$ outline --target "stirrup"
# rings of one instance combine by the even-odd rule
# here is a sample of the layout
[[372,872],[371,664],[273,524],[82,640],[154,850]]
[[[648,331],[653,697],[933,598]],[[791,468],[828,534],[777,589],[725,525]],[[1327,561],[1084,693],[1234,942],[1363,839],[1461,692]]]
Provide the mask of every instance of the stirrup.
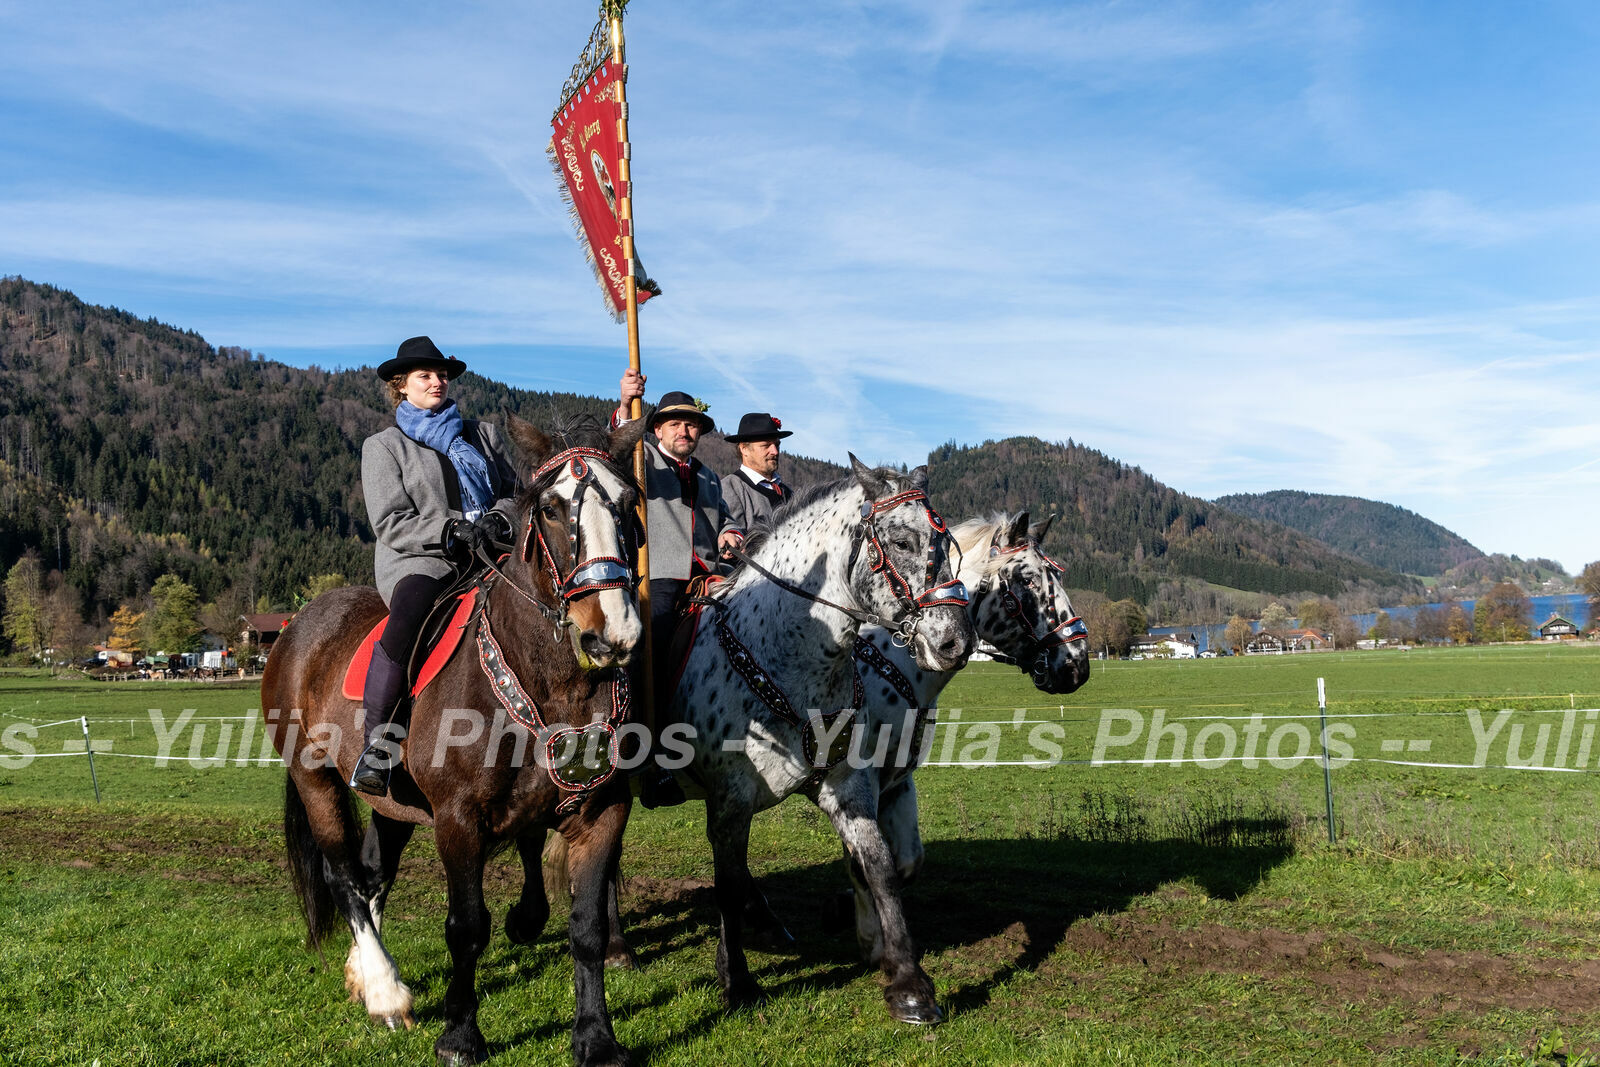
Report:
[[373,756],[379,742],[369,743],[363,751],[347,784],[352,789],[365,795],[376,796],[386,795],[392,767],[380,767],[376,765],[377,759],[382,758],[381,754]]

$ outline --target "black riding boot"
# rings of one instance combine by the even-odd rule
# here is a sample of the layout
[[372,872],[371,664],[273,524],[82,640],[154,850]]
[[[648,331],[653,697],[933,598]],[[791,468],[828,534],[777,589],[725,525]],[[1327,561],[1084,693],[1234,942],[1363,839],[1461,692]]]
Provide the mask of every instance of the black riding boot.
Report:
[[647,809],[676,806],[686,802],[686,796],[675,775],[656,761],[661,752],[657,736],[671,724],[666,711],[671,705],[676,664],[671,662],[671,644],[687,582],[669,579],[652,579],[650,583],[652,640],[652,676],[649,681],[652,689],[655,721],[649,757],[640,768],[640,803]]
[[380,641],[375,644],[365,681],[363,694],[365,747],[348,784],[352,789],[365,794],[381,796],[387,792],[390,773],[400,756],[398,741],[404,737],[404,726],[400,727],[397,735],[390,722],[405,695],[406,683],[406,669],[391,660]]

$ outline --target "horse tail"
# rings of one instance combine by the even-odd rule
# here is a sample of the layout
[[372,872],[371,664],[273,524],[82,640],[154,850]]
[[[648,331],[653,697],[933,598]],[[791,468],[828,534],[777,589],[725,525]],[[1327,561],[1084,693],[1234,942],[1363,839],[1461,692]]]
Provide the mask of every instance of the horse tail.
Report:
[[568,866],[568,846],[565,837],[560,833],[552,833],[549,837],[542,853],[542,871],[546,897],[550,900],[570,900],[572,892],[570,874]]
[[[340,915],[328,882],[324,855],[313,834],[309,814],[292,775],[285,776],[284,829],[287,857],[293,883],[307,928],[306,948],[320,951],[321,942],[335,928]],[[340,789],[340,803],[353,809],[349,794]]]

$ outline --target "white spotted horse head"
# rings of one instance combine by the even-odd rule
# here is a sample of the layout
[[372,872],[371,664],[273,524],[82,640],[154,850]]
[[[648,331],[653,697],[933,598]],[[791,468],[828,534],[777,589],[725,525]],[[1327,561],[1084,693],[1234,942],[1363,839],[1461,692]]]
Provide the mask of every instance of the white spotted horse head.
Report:
[[897,643],[909,646],[920,668],[947,672],[961,668],[975,646],[975,633],[968,610],[968,593],[954,574],[954,542],[944,522],[928,501],[926,465],[906,473],[866,467],[851,453],[852,473],[866,496],[860,508],[860,520],[853,530],[846,577],[858,602],[894,633]]
[[996,525],[988,546],[983,578],[974,591],[974,614],[980,636],[1028,671],[1039,689],[1056,695],[1074,692],[1088,680],[1090,669],[1087,629],[1073,609],[1065,586],[1063,566],[1044,553],[1041,544],[1053,518],[1030,527],[1027,511]]
[[539,596],[533,601],[558,634],[565,628],[580,666],[592,671],[627,664],[644,628],[635,591],[638,486],[625,463],[644,430],[644,420],[634,420],[608,432],[598,420],[584,416],[548,433],[515,416],[509,417],[510,432],[532,470],[531,479],[517,499],[522,524],[517,536],[517,551]]

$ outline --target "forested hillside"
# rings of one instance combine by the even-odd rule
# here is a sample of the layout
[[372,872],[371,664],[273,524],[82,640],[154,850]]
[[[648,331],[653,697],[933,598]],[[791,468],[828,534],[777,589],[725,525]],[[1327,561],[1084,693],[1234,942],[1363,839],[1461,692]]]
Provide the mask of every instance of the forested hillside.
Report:
[[[239,348],[214,348],[198,335],[119,311],[86,305],[68,292],[13,278],[0,285],[0,565],[8,572],[25,553],[34,554],[61,602],[104,634],[106,620],[121,604],[140,609],[160,575],[176,574],[220,620],[259,607],[290,608],[313,577],[337,574],[354,583],[371,581],[371,535],[359,486],[359,443],[391,419],[380,385],[369,370],[294,369]],[[974,447],[944,446],[930,456],[935,497],[952,520],[1006,508],[1059,514],[1047,547],[1068,565],[1072,587],[1163,606],[1162,613],[1220,610],[1212,585],[1262,593],[1400,597],[1420,591],[1417,583],[1345,555],[1281,526],[1252,520],[1165,487],[1144,473],[1082,446],[1020,438]],[[536,422],[610,410],[612,400],[520,390],[468,373],[451,390],[468,413],[498,420],[508,410]],[[786,455],[784,477],[797,487],[842,473],[838,465]],[[724,474],[738,467],[735,447],[713,434],[702,443],[701,458]],[[726,426],[740,413],[715,411]]]
[[1284,490],[1258,494],[1237,494],[1217,498],[1216,505],[1239,514],[1291,527],[1376,566],[1404,573],[1437,577],[1461,565],[1484,557],[1484,553],[1451,531],[1402,507],[1350,496]]
[[951,516],[965,516],[987,508],[1030,508],[1037,516],[1058,515],[1045,547],[1068,568],[1069,585],[1149,604],[1164,580],[1191,576],[1219,586],[1279,594],[1308,593],[1337,596],[1358,587],[1398,598],[1420,592],[1420,583],[1338,552],[1284,526],[1243,517],[1167,487],[1145,473],[1076,443],[1052,444],[1033,438],[1012,438],[975,447],[947,445],[931,453],[933,489],[942,509]]
[[[174,573],[193,586],[201,599],[248,611],[260,601],[288,608],[313,575],[338,574],[355,583],[372,581],[371,534],[359,485],[360,443],[391,420],[382,388],[368,369],[339,372],[293,368],[236,348],[214,348],[198,335],[113,309],[90,306],[62,290],[9,277],[0,284],[0,565],[8,570],[26,550],[38,552],[44,570],[59,570],[85,618],[103,620],[121,603],[139,601],[163,573]],[[516,389],[468,373],[451,390],[468,414],[499,420],[507,410],[539,423],[587,412],[607,416],[616,401]],[[784,473],[796,487],[839,472],[833,464],[795,458]],[[702,457],[720,470],[737,468],[735,447],[715,437],[703,445]]]

